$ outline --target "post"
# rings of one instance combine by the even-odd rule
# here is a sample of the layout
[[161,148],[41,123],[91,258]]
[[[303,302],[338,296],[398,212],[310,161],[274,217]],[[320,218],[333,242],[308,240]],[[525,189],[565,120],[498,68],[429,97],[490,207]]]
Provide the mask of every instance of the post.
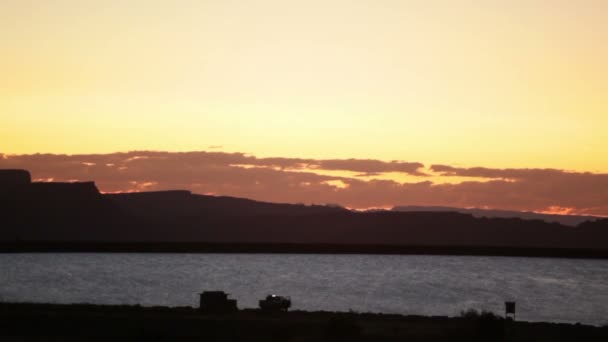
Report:
[[509,318],[509,315],[512,315],[511,319],[515,320],[516,304],[514,301],[509,301],[505,302],[505,318]]

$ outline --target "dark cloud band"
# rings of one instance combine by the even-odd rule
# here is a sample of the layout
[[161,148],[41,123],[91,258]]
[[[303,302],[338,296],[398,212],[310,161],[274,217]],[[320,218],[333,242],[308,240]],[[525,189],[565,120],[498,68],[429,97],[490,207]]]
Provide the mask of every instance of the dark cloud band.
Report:
[[[396,205],[433,205],[467,207],[483,207],[535,211],[560,210],[581,214],[608,215],[608,174],[570,172],[556,169],[522,169],[462,168],[445,165],[432,165],[429,170],[442,176],[472,177],[470,181],[454,184],[434,183],[436,179],[425,174],[423,163],[396,161],[389,162],[366,159],[338,159],[324,160],[293,158],[259,158],[241,153],[207,152],[186,152],[182,153],[140,151],[123,153],[80,155],[37,154],[33,155],[0,155],[0,168],[21,168],[31,170],[34,179],[62,181],[77,180],[95,180],[103,192],[179,189],[188,189],[198,193],[209,193],[236,196],[270,201],[299,203],[338,203],[352,208],[389,207]],[[404,183],[375,179],[367,180],[358,176],[371,177],[390,172],[395,172],[419,177],[420,182]],[[350,171],[359,175],[350,177],[331,176],[315,172],[322,171]]]

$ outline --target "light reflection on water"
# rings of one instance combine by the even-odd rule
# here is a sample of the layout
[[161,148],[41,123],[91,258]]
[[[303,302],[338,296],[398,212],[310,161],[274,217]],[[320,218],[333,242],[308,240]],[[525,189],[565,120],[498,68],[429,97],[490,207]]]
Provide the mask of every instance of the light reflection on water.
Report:
[[260,299],[270,292],[292,296],[293,309],[310,310],[362,311],[430,315],[458,315],[460,311],[471,308],[489,310],[499,314],[504,313],[504,300],[517,301],[517,319],[539,321],[579,322],[599,325],[608,323],[608,260],[446,256],[348,255],[234,254],[110,254],[97,253],[75,254],[26,254],[0,254],[0,300],[9,301],[186,306],[198,306],[198,293],[204,290],[225,290],[238,300],[239,307],[255,307]]

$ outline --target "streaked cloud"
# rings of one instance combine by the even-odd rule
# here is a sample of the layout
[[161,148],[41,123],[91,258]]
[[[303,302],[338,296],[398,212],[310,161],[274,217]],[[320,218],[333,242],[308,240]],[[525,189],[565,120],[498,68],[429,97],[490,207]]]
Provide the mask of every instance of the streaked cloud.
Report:
[[[237,196],[269,201],[297,203],[335,203],[352,208],[391,207],[395,205],[432,205],[507,209],[576,214],[608,215],[608,174],[569,171],[553,169],[500,169],[479,167],[465,168],[446,165],[432,165],[427,168],[420,162],[394,161],[390,162],[366,159],[321,160],[296,158],[260,158],[242,153],[206,152],[178,152],[134,151],[125,153],[79,155],[40,154],[24,155],[0,155],[0,168],[21,168],[30,170],[34,179],[59,181],[94,180],[103,192],[166,190],[171,189],[187,189],[196,193]],[[408,174],[407,182],[373,177],[395,172]],[[440,180],[445,177],[460,177],[464,180],[457,183],[445,183]],[[324,171],[344,170],[347,177]]]

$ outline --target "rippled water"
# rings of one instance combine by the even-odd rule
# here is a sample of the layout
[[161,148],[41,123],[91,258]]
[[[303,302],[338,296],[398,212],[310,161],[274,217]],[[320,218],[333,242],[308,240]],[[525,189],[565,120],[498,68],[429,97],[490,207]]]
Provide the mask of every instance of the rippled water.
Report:
[[77,303],[164,305],[173,306],[198,306],[197,294],[203,290],[225,290],[238,300],[239,307],[255,307],[260,299],[270,292],[292,296],[293,309],[313,310],[364,311],[391,313],[456,316],[462,310],[471,308],[489,310],[499,314],[504,313],[504,300],[517,301],[517,320],[579,322],[599,325],[608,323],[608,260],[490,257],[366,255],[196,254],[29,254],[0,254],[0,299],[6,301]]

